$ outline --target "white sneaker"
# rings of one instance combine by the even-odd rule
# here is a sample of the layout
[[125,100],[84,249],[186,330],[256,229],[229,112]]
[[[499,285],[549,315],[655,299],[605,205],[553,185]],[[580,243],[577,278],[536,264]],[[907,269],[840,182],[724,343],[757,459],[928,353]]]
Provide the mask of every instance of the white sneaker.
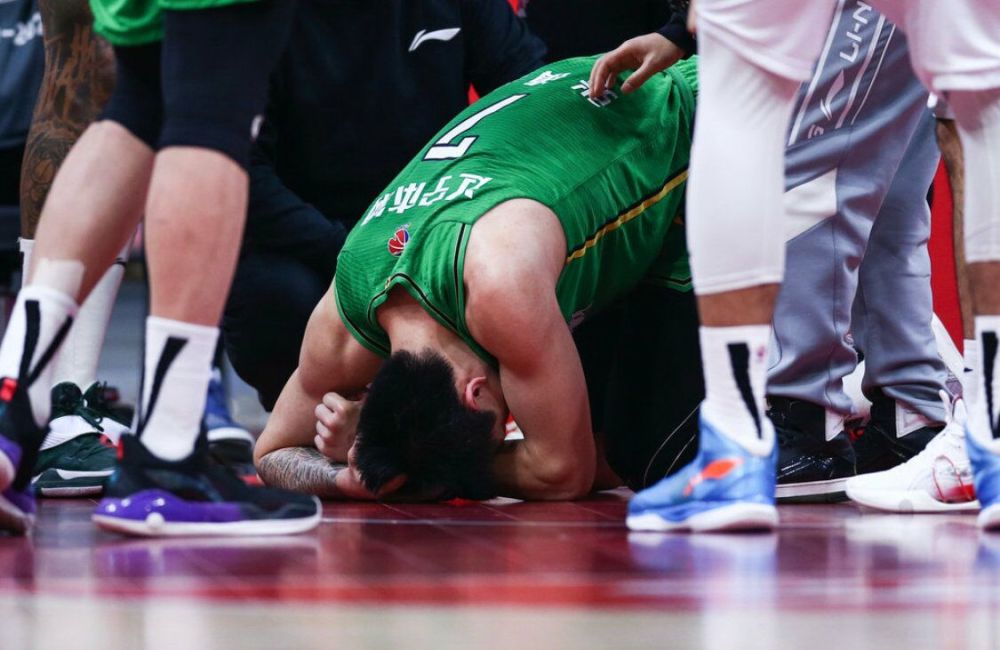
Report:
[[853,477],[846,482],[846,494],[852,500],[867,507],[894,512],[941,512],[974,511],[980,508],[976,499],[971,466],[965,444],[966,406],[960,398],[952,401],[943,390],[941,394],[947,413],[947,425],[921,452],[903,464],[885,471]]

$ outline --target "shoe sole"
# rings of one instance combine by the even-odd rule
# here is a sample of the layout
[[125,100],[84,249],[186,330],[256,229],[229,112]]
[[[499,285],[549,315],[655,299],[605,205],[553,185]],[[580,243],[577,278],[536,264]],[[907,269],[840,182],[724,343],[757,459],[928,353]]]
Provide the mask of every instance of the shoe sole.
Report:
[[233,522],[168,522],[158,513],[152,513],[145,520],[126,519],[96,514],[92,515],[92,520],[98,527],[109,531],[133,536],[148,537],[217,536],[243,536],[288,535],[306,532],[314,528],[321,522],[322,510],[319,502],[316,498],[317,513],[309,518],[286,519],[248,520]]
[[75,498],[97,496],[101,496],[104,490],[103,485],[56,486],[41,486],[35,485],[36,495],[46,498]]
[[737,503],[731,505],[723,506],[693,515],[680,522],[671,521],[655,513],[646,513],[638,515],[629,515],[626,520],[627,527],[633,531],[667,532],[672,531],[714,532],[749,531],[773,530],[778,524],[778,514],[775,506],[747,503]]
[[866,507],[887,512],[906,513],[927,513],[975,511],[980,509],[980,505],[977,500],[955,503],[947,503],[938,500],[926,492],[901,490],[894,491],[858,488],[848,485],[846,491],[847,497],[854,502]]
[[983,508],[979,515],[977,523],[980,528],[984,530],[1000,530],[1000,503]]
[[846,485],[849,477],[836,479],[786,484],[777,484],[775,495],[778,501],[784,503],[833,503],[847,500]]
[[[74,479],[68,479],[54,478],[49,480],[43,479],[44,473],[34,478],[32,485],[36,495],[47,498],[73,498],[99,496],[104,492],[104,480],[94,482],[94,477],[81,477]],[[109,472],[103,479],[108,478],[111,473]]]

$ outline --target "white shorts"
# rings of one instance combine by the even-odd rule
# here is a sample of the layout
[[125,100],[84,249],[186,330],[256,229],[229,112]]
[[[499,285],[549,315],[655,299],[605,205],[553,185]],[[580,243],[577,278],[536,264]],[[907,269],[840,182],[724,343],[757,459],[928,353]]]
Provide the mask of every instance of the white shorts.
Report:
[[870,0],[872,4],[907,33],[915,73],[930,90],[943,94],[952,91],[970,91],[1000,88],[1000,0]]
[[698,32],[709,34],[754,64],[769,72],[794,81],[804,81],[810,78],[815,61],[822,49],[829,32],[836,0],[699,0],[696,6]]

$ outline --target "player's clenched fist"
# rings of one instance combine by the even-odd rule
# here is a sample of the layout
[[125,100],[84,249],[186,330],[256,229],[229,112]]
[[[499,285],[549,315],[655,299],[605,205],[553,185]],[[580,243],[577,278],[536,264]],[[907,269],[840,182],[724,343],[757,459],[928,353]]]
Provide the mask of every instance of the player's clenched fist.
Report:
[[324,395],[323,400],[315,409],[316,423],[316,434],[314,441],[317,449],[327,457],[338,462],[346,462],[349,448],[354,444],[360,412],[364,400],[350,400],[336,393],[331,392]]
[[684,51],[665,37],[657,33],[652,33],[625,41],[622,45],[598,59],[591,71],[589,82],[591,98],[599,98],[614,86],[615,78],[625,70],[635,70],[623,83],[621,88],[624,93],[629,93],[639,88],[654,74],[670,67],[684,55]]

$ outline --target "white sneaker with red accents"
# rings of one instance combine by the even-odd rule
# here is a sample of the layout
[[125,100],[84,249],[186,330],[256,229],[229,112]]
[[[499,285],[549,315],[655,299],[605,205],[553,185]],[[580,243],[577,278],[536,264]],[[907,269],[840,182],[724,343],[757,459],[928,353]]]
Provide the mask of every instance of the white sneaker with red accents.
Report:
[[920,453],[901,465],[885,471],[857,476],[847,480],[846,495],[857,503],[875,509],[893,512],[919,513],[973,511],[980,509],[976,497],[971,466],[966,448],[965,429],[967,414],[964,402],[960,399],[953,400],[942,390],[941,395],[948,415],[946,427],[934,437]]

